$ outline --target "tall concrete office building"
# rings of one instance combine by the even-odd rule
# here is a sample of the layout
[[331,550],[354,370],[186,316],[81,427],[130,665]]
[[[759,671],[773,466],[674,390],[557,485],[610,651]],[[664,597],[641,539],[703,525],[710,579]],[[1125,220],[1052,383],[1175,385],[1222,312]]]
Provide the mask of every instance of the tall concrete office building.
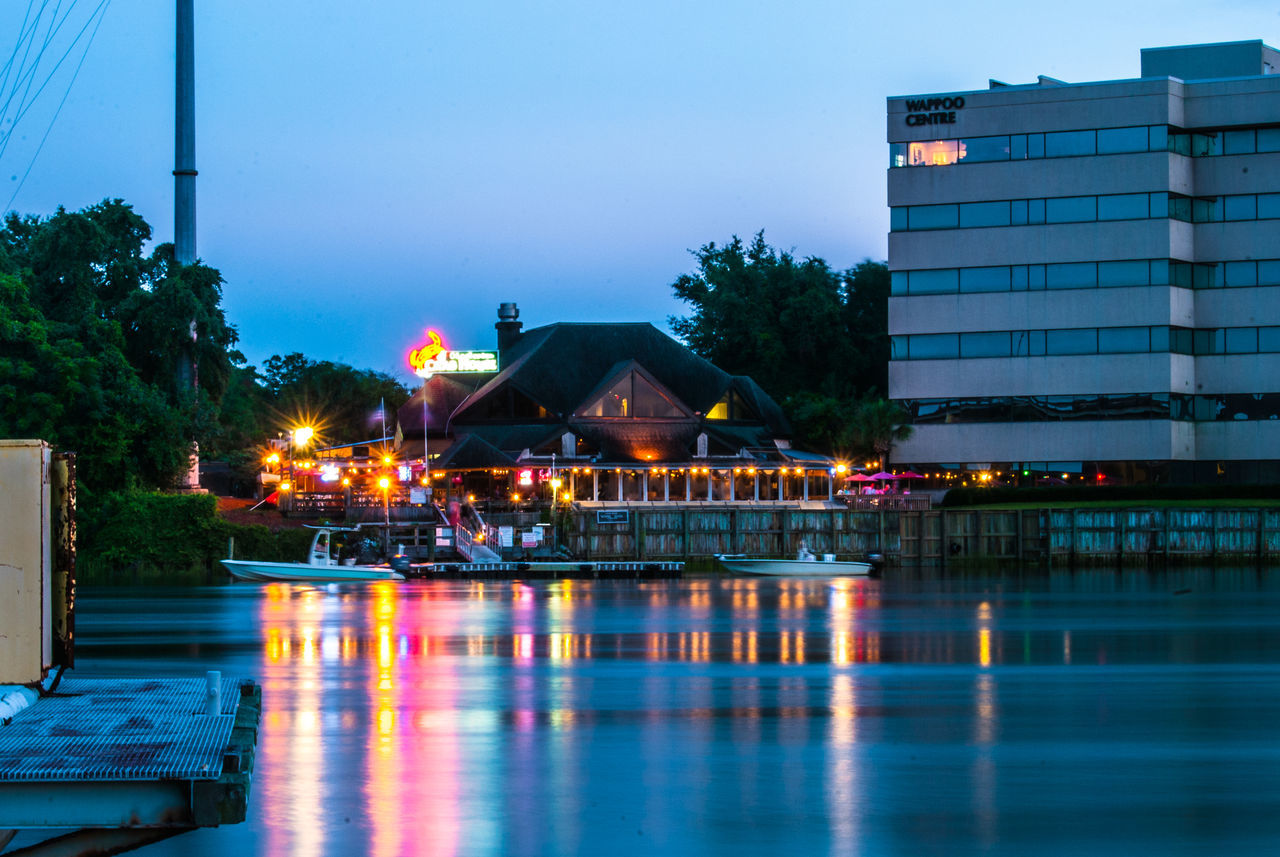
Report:
[[1072,84],[1044,77],[1029,86],[993,82],[984,90],[888,98],[890,237],[890,394],[910,412],[915,434],[894,449],[894,462],[929,468],[1000,469],[1127,481],[1280,481],[1280,74],[1280,53],[1258,41],[1142,49],[1140,79]]

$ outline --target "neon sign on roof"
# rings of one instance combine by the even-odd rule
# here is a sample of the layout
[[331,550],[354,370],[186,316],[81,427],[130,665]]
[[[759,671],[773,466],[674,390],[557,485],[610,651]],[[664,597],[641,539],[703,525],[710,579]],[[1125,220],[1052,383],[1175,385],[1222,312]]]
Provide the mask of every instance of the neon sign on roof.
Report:
[[427,343],[409,351],[408,361],[415,374],[425,379],[435,374],[485,372],[498,372],[498,353],[494,351],[459,351],[446,349],[440,334],[434,330],[427,330]]

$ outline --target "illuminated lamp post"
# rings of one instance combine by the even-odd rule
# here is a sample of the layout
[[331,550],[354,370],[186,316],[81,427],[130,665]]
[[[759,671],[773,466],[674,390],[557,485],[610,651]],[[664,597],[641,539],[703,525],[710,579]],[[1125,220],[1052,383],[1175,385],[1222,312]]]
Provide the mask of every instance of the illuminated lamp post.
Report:
[[294,454],[295,448],[304,448],[314,435],[314,429],[308,426],[300,426],[289,431],[288,438],[288,484],[291,488],[295,482],[294,463]]
[[384,505],[384,553],[389,553],[390,549],[389,510],[389,492],[390,480],[388,476],[383,476],[378,479],[378,484],[383,493]]
[[554,475],[550,480],[552,492],[551,518],[553,543],[552,550],[555,550],[559,544],[559,515],[557,506],[558,492],[563,483],[559,477]]

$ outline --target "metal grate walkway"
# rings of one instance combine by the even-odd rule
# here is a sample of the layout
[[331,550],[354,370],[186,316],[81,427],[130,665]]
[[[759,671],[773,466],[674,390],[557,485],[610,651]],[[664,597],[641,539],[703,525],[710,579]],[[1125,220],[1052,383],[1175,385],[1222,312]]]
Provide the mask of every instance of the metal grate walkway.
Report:
[[230,741],[239,697],[239,679],[223,678],[220,714],[205,716],[205,679],[64,679],[55,695],[43,697],[0,728],[0,782],[176,780],[216,780],[222,773],[224,753]]

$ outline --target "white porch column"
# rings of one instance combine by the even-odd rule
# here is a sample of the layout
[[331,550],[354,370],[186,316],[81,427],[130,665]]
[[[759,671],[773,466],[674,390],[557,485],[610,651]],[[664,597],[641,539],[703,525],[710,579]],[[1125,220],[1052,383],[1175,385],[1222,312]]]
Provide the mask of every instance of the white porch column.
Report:
[[802,468],[801,471],[803,491],[803,500],[808,502],[809,498],[808,472],[807,468]]
[[599,471],[596,469],[592,469],[592,498],[593,502],[599,502]]

